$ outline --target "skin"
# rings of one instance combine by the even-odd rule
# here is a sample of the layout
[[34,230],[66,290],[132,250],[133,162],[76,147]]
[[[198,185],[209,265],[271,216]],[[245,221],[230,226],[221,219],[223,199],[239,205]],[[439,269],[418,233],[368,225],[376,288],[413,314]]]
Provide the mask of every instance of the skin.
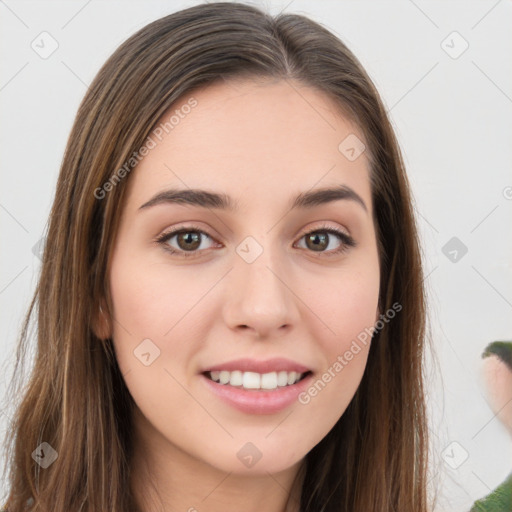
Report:
[[[296,82],[274,81],[233,81],[214,84],[193,94],[199,103],[141,162],[129,177],[128,192],[110,262],[109,277],[114,317],[98,325],[98,335],[112,337],[124,380],[137,405],[134,415],[135,439],[132,486],[144,511],[275,512],[296,512],[301,479],[292,486],[307,453],[324,438],[344,412],[357,389],[366,365],[369,343],[306,405],[296,402],[279,413],[265,415],[245,414],[223,403],[205,385],[199,373],[205,367],[245,356],[261,360],[285,356],[310,367],[318,379],[347,350],[358,334],[378,321],[379,265],[366,152],[351,162],[337,148],[350,133],[365,141],[359,129],[340,114],[326,95]],[[139,207],[164,189],[175,188],[201,188],[227,194],[239,202],[239,213],[186,205],[162,204],[139,211]],[[191,222],[206,232],[198,254],[191,258],[171,254],[152,239],[174,227],[185,227]],[[289,202],[301,191],[345,184],[362,196],[368,211],[353,201],[339,200],[308,209],[290,211]],[[337,256],[325,256],[344,243],[334,235],[329,235],[329,248],[319,253],[307,247],[305,234],[322,228],[322,223],[349,233],[358,245]],[[149,366],[144,366],[132,352],[147,337],[160,348],[160,356]],[[263,247],[263,253],[249,265],[234,249],[249,235]],[[248,469],[236,455],[249,440],[263,454],[260,460]],[[179,250],[177,235],[166,243]]]
[[512,370],[496,355],[487,356],[483,361],[483,369],[482,373],[487,391],[488,398],[493,411],[501,422],[506,428],[512,437]]

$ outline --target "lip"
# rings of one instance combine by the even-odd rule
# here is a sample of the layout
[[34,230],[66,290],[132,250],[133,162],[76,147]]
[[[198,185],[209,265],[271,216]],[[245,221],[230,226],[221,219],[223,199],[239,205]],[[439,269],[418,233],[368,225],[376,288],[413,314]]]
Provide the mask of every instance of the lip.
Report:
[[233,387],[227,384],[220,384],[210,379],[204,374],[200,374],[200,379],[206,385],[208,390],[212,392],[224,402],[236,409],[242,412],[249,414],[267,415],[276,413],[285,409],[298,400],[298,396],[310,385],[314,375],[311,372],[301,380],[293,385],[277,388],[274,390],[248,390],[241,388]]
[[262,361],[247,358],[243,358],[219,364],[202,369],[200,373],[215,371],[234,371],[239,370],[243,372],[253,372],[262,374],[272,372],[286,371],[289,372],[294,371],[298,373],[305,373],[312,370],[310,368],[286,358],[275,358]]

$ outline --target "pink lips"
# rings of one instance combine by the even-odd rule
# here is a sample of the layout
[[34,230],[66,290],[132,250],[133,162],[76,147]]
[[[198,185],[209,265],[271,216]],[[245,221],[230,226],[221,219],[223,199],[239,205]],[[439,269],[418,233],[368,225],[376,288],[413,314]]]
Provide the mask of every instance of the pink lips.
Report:
[[298,401],[299,395],[304,392],[311,383],[313,379],[312,374],[308,373],[303,379],[292,385],[283,387],[273,390],[248,390],[218,383],[211,380],[206,375],[201,375],[201,380],[207,388],[211,392],[218,397],[225,403],[242,412],[248,414],[257,414],[261,415],[278,413]]
[[[275,358],[263,361],[244,358],[215,365],[202,370],[201,380],[206,385],[208,390],[212,392],[225,403],[247,414],[271,414],[279,412],[297,401],[299,394],[309,386],[312,380],[312,371],[306,366],[285,358]],[[246,389],[225,384],[221,384],[213,381],[206,374],[213,371],[224,371],[232,372],[238,370],[242,372],[253,372],[262,374],[281,371],[294,372],[301,374],[306,374],[303,379],[294,384],[271,390]]]
[[289,372],[294,371],[298,373],[305,373],[311,370],[310,369],[300,364],[288,359],[282,358],[275,358],[263,361],[254,360],[254,359],[243,358],[243,359],[234,360],[206,368],[201,372],[220,371],[234,371],[239,370],[243,372],[254,372],[262,374],[272,372],[287,371]]

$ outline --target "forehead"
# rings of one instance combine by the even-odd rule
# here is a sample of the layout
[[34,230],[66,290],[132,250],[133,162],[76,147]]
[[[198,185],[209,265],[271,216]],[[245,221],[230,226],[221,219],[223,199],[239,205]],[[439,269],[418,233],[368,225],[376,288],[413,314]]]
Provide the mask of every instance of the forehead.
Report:
[[365,140],[359,127],[342,114],[340,109],[328,95],[292,80],[256,80],[221,81],[185,95],[167,111],[150,135],[155,144],[153,148],[144,156],[130,176],[128,202],[139,202],[166,188],[203,188],[222,191],[245,202],[256,198],[280,201],[289,197],[291,192],[306,190],[318,186],[344,184],[355,189],[371,206],[371,193],[369,184],[368,161],[364,152],[355,160],[349,160],[339,147],[346,140]]

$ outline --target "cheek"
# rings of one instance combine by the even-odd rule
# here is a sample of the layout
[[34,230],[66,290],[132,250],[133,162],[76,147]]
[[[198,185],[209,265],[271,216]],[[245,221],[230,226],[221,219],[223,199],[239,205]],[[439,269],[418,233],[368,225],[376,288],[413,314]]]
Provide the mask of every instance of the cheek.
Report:
[[376,326],[379,291],[379,279],[378,262],[364,267],[364,271],[354,265],[340,270],[336,277],[323,280],[317,279],[315,286],[307,289],[308,305],[321,321],[315,323],[319,331],[310,333],[323,357],[323,366],[317,373],[316,377],[299,401],[310,410],[310,415],[322,414],[325,435],[343,413],[357,390],[366,366],[372,335]]
[[378,319],[377,313],[379,294],[379,278],[378,263],[362,267],[352,265],[341,269],[336,273],[313,279],[314,285],[304,289],[303,296],[307,298],[307,304],[311,310],[318,318],[316,325],[320,326],[319,332],[310,332],[312,339],[316,340],[326,354],[330,356],[330,363],[339,354],[349,349],[352,341],[360,335],[360,339],[369,341],[370,336],[365,337],[363,333],[368,332],[375,324]]
[[164,263],[154,263],[140,260],[131,253],[129,257],[120,253],[113,258],[110,275],[110,285],[113,307],[113,336],[118,362],[124,373],[131,369],[140,369],[142,362],[136,358],[149,352],[145,359],[154,360],[150,367],[163,369],[181,367],[180,362],[187,359],[195,348],[195,339],[200,339],[200,331],[209,320],[208,315],[201,314],[201,322],[198,321],[198,311],[201,311],[201,300],[212,285],[212,277],[205,273],[202,277],[183,267],[172,268]]
[[171,266],[161,262],[155,263],[147,258],[145,260],[120,254],[117,258],[113,258],[110,277],[110,284],[115,317],[118,322],[123,323],[127,330],[139,337],[147,337],[154,336],[158,339],[163,339],[171,334],[182,322],[186,322],[188,313],[195,307],[212,285],[212,277],[206,272],[199,274],[190,267]]
[[132,252],[130,257],[120,254],[112,260],[110,283],[113,307],[113,340],[118,363],[130,393],[141,411],[159,425],[166,425],[170,432],[174,432],[173,421],[179,416],[184,417],[194,412],[194,403],[185,389],[189,386],[190,376],[187,372],[187,365],[198,347],[201,339],[200,333],[209,319],[204,315],[198,322],[199,301],[212,284],[205,278],[201,278],[181,269],[172,269],[164,264],[156,264],[149,261],[139,264]]

